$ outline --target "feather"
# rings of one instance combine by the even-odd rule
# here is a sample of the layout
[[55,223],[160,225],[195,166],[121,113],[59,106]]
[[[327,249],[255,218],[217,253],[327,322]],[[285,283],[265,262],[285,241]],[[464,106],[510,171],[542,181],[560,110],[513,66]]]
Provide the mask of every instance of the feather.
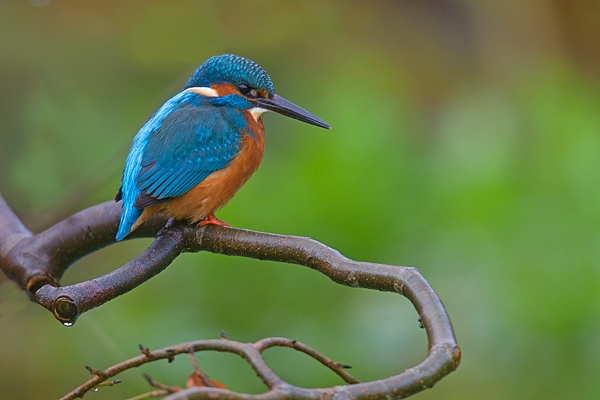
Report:
[[193,92],[184,91],[167,101],[148,121],[136,135],[127,160],[121,188],[117,194],[116,200],[123,199],[123,213],[117,237],[119,241],[127,235],[144,208],[160,203],[164,200],[182,195],[201,182],[212,173],[226,167],[240,150],[242,130],[246,122],[241,112],[231,107],[224,107],[210,102],[205,98]]

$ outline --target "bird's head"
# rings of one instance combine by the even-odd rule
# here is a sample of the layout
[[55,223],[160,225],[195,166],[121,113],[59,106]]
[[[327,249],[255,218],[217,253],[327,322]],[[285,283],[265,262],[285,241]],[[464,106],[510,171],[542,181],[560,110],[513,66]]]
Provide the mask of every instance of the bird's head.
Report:
[[283,115],[324,128],[331,129],[328,124],[313,114],[276,94],[274,90],[274,86],[270,77],[257,63],[240,56],[229,54],[225,54],[211,57],[200,66],[186,84],[184,89],[197,93],[210,98],[212,103],[225,106],[229,106],[250,111],[256,120],[265,111],[271,110]]

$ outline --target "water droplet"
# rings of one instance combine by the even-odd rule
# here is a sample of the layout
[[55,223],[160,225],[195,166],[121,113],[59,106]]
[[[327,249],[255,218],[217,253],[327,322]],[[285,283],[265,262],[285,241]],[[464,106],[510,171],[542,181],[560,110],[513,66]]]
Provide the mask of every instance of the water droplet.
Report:
[[73,324],[73,322],[65,322],[62,324],[66,327],[71,327]]
[[98,392],[99,389],[98,388],[94,388],[92,391],[94,392]]

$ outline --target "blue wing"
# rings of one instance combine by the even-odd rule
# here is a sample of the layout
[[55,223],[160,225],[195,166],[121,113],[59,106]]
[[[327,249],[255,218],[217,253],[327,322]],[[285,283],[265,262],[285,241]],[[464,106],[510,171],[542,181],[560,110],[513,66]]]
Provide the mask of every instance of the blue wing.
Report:
[[138,186],[142,191],[136,200],[135,207],[143,208],[167,198],[180,196],[195,186],[213,172],[225,168],[240,149],[240,131],[221,115],[221,108],[209,107],[205,108],[191,107],[183,107],[171,113],[165,118],[161,127],[152,135],[142,157],[138,180]]
[[183,92],[164,104],[145,125],[136,136],[127,160],[120,193],[123,200],[123,210],[117,240],[120,240],[126,236],[144,208],[168,198],[180,196],[195,186],[213,172],[225,168],[238,152],[240,148],[241,130],[245,123],[242,116],[229,107],[217,107],[194,93]]

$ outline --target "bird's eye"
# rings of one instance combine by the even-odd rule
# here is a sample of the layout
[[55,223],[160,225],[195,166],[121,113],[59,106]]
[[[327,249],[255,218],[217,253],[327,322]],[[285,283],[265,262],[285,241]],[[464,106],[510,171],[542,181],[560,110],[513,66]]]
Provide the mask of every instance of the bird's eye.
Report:
[[245,95],[249,94],[252,90],[247,84],[243,83],[242,83],[237,86],[237,87],[241,94]]

